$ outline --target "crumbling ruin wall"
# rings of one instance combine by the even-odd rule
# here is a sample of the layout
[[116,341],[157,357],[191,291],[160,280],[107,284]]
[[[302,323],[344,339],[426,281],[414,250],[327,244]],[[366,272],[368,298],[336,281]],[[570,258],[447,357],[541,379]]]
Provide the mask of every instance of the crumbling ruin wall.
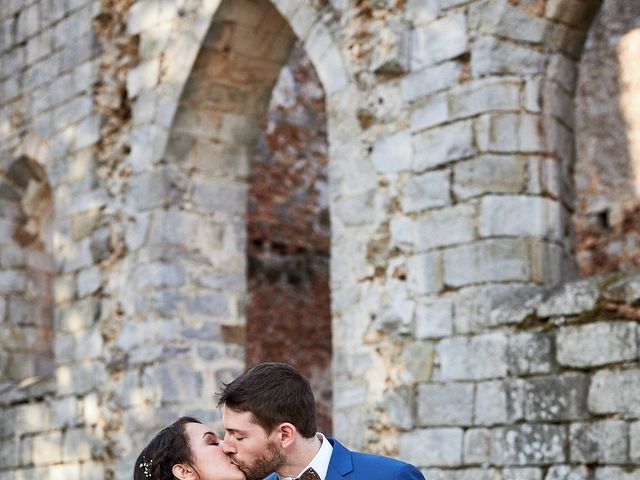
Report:
[[[290,1],[284,0],[67,1],[63,3],[39,1],[3,3],[1,129],[3,173],[17,158],[34,158],[46,171],[53,204],[54,326],[53,376],[3,384],[0,470],[6,478],[129,478],[136,453],[159,427],[188,412],[215,424],[220,419],[212,395],[219,381],[233,378],[245,365],[246,243],[246,200],[249,159],[277,77],[297,37],[321,81],[326,104],[331,250],[333,425],[336,436],[353,448],[401,456],[440,478],[564,478],[632,478],[637,477],[637,327],[634,296],[621,297],[609,290],[610,282],[596,278],[536,304],[524,313],[495,313],[499,304],[560,285],[576,274],[571,216],[575,207],[573,102],[578,61],[591,21],[601,5],[597,0]],[[595,338],[602,337],[599,351],[581,352]],[[613,445],[591,443],[590,438],[620,440]]]

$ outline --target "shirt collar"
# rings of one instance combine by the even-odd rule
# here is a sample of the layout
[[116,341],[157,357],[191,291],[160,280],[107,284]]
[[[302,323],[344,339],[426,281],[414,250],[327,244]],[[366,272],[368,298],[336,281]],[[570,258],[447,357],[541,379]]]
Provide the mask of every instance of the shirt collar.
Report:
[[[318,432],[316,435],[321,442],[321,445],[319,450],[309,463],[299,474],[300,475],[309,468],[313,468],[318,474],[321,480],[325,480],[333,449],[333,447],[323,434]],[[299,477],[285,477],[278,475],[279,480],[293,480]]]

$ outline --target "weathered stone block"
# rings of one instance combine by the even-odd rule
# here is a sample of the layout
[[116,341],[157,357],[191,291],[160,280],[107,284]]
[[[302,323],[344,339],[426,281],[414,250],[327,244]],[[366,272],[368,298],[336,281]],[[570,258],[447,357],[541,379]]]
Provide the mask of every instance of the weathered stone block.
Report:
[[418,386],[417,413],[417,421],[420,426],[433,426],[470,425],[472,422],[473,400],[474,388],[473,384],[467,383],[450,383],[446,384],[429,384]]
[[558,466],[554,466],[550,467],[544,480],[587,480],[591,479],[591,475],[588,469],[584,466],[574,467],[566,465],[562,465]]
[[497,74],[501,75],[510,74],[517,74],[524,75],[542,72],[545,56],[534,48],[525,46],[512,42],[498,39],[492,36],[483,36],[476,40],[472,49],[471,60],[472,71],[474,77],[480,77],[492,74]]
[[384,399],[385,411],[391,424],[404,430],[411,430],[414,425],[414,409],[413,407],[414,395],[411,389],[407,387],[400,387],[388,393]]
[[524,239],[500,239],[496,240],[485,240],[447,249],[444,253],[444,280],[445,284],[456,287],[477,283],[497,281],[529,281],[531,276],[531,267],[529,263],[529,249],[527,243]]
[[542,197],[515,195],[490,195],[482,198],[480,206],[479,231],[480,235],[485,237],[498,236],[530,236],[560,241],[564,239],[563,216],[562,207],[559,202]]
[[442,253],[438,252],[430,252],[425,254],[415,255],[409,258],[407,262],[407,281],[410,291],[416,295],[425,295],[439,292],[443,287]]
[[640,468],[607,467],[598,467],[595,472],[594,480],[640,480]]
[[415,336],[420,339],[427,338],[439,338],[449,336],[453,334],[454,324],[454,314],[453,303],[450,299],[444,298],[435,298],[419,303],[416,310],[415,327]]
[[2,458],[2,463],[5,468],[10,468],[19,466],[21,462],[19,456],[19,444],[18,440],[11,437],[0,440],[0,458]]
[[616,413],[625,416],[636,416],[640,414],[640,370],[636,369],[630,369],[626,370],[602,370],[597,372],[593,377],[589,391],[588,398],[588,405],[590,413],[599,414],[611,414]]
[[417,70],[423,67],[435,64],[445,60],[457,57],[466,52],[468,48],[466,17],[463,13],[455,13],[426,24],[417,26],[413,32],[411,43],[411,70]]
[[628,462],[629,432],[629,426],[627,422],[616,420],[605,420],[591,423],[575,423],[570,425],[570,461],[577,463],[619,464]]
[[63,447],[62,446],[64,462],[70,462],[85,461],[97,456],[100,452],[100,441],[96,437],[94,432],[83,428],[68,429],[64,434]]
[[552,336],[546,332],[523,332],[512,335],[509,340],[508,354],[509,370],[512,374],[523,375],[539,373],[549,373],[553,365],[553,354],[554,352]]
[[522,7],[518,8],[507,2],[497,1],[499,2],[493,2],[484,8],[481,16],[479,28],[482,33],[494,35],[501,37],[529,43],[538,43],[543,41],[547,26],[546,21],[538,16],[530,10]]
[[620,280],[613,283],[606,288],[603,296],[607,299],[630,304],[636,304],[640,299],[640,274],[632,274],[626,276]]
[[463,199],[486,193],[518,193],[522,190],[525,179],[525,166],[523,160],[515,156],[496,156],[484,155],[473,159],[461,162],[455,164],[453,174],[453,190],[458,198]]
[[526,384],[525,405],[525,419],[530,420],[569,420],[582,419],[588,417],[587,406],[587,393],[589,386],[589,377],[582,374],[566,374],[561,376],[551,376],[528,379]]
[[475,135],[476,143],[481,152],[504,153],[522,152],[527,153],[537,153],[545,150],[542,134],[540,116],[529,114],[497,113],[489,113],[478,118],[475,123]]
[[434,95],[417,105],[411,115],[411,131],[415,132],[439,125],[444,123],[449,119],[448,99],[446,94],[442,93]]
[[515,422],[524,418],[525,382],[522,380],[516,380],[510,379],[509,380],[482,382],[477,384],[474,412],[474,423],[478,425],[492,425],[510,423]]
[[31,461],[26,463],[32,463],[37,466],[42,465],[46,465],[56,463],[61,463],[63,459],[62,454],[62,433],[58,431],[38,434],[33,437],[33,448]]
[[404,76],[401,81],[401,94],[404,101],[411,102],[444,89],[456,83],[462,72],[462,65],[456,61],[452,61],[422,69]]
[[567,315],[576,315],[593,310],[599,298],[600,294],[598,286],[600,280],[597,277],[566,284],[552,294],[537,307],[537,315],[541,317],[547,317]]
[[374,144],[371,159],[377,171],[383,173],[393,173],[409,169],[412,163],[412,155],[411,136],[407,130],[402,131],[381,139]]
[[408,181],[402,199],[402,205],[403,211],[408,213],[420,211],[429,208],[446,206],[451,203],[450,188],[450,172],[447,170],[440,170],[412,176]]
[[436,347],[437,354],[440,361],[440,380],[478,380],[506,376],[507,370],[506,356],[507,336],[503,333],[491,333],[470,337],[455,337],[442,340]]
[[467,430],[465,433],[464,438],[463,461],[465,465],[474,464],[484,464],[489,462],[491,457],[491,441],[492,437],[490,429],[476,429],[472,428]]
[[493,440],[491,452],[493,463],[497,465],[542,465],[562,463],[566,461],[566,455],[564,449],[566,442],[566,431],[561,425],[529,424],[522,424],[503,428],[497,428],[493,430]]
[[503,468],[503,480],[542,480],[543,473],[541,469],[537,468]]
[[602,321],[589,324],[563,327],[559,329],[556,337],[557,355],[558,364],[578,368],[599,366],[617,362],[629,361],[637,359],[638,355],[637,326],[635,322],[609,321]]
[[414,154],[413,159],[413,170],[420,171],[439,166],[452,161],[470,157],[474,154],[475,150],[473,143],[473,130],[471,121],[460,121],[443,126],[415,134],[412,141]]
[[462,462],[463,430],[459,428],[436,428],[434,429],[418,429],[411,432],[400,435],[399,444],[399,454],[402,459],[419,467],[448,466],[459,466]]
[[419,217],[416,222],[416,228],[418,237],[416,243],[417,249],[421,251],[443,246],[467,243],[473,241],[476,235],[476,210],[475,205],[469,204],[459,204],[454,206],[435,210],[428,211]]
[[489,78],[466,83],[451,90],[449,100],[449,108],[451,119],[468,117],[492,111],[508,111],[517,112],[520,108],[520,99],[521,81],[513,79]]

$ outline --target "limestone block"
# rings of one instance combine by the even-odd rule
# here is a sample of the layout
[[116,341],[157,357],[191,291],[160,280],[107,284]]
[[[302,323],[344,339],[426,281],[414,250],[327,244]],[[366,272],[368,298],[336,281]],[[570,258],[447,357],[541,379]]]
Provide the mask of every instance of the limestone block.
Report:
[[551,0],[546,3],[545,17],[562,23],[566,23],[584,29],[588,28],[592,18],[597,13],[600,3],[593,0],[583,1],[573,0],[568,2],[559,0]]
[[507,370],[506,356],[507,336],[503,333],[497,332],[469,337],[455,337],[444,339],[438,343],[436,350],[440,364],[440,380],[479,380],[506,376]]
[[552,336],[547,332],[523,332],[514,334],[510,337],[508,351],[509,371],[516,375],[525,375],[539,373],[549,373],[553,366],[554,356],[553,358],[554,345]]
[[428,208],[441,207],[451,203],[450,188],[450,172],[447,170],[439,170],[420,174],[412,175],[407,182],[404,193],[401,200],[403,211],[407,213],[418,212]]
[[61,129],[79,121],[87,116],[92,112],[93,106],[93,102],[91,98],[87,96],[80,96],[65,103],[56,108],[53,112],[54,118],[54,124],[57,129]]
[[333,404],[334,408],[342,409],[361,406],[366,403],[368,391],[368,387],[366,383],[360,380],[341,380],[335,384]]
[[536,194],[545,193],[549,194],[553,197],[560,197],[562,190],[560,169],[557,161],[552,159],[546,159],[534,156],[527,158],[526,162],[529,175],[529,179],[527,187],[527,191],[532,194]]
[[8,270],[4,271],[0,271],[0,294],[5,294],[15,292],[24,292],[27,286],[27,278],[24,271],[18,270]]
[[507,468],[503,469],[503,480],[542,480],[542,470],[537,468],[528,468]]
[[632,305],[640,301],[640,274],[631,274],[607,286],[604,292],[604,298],[618,302],[623,302]]
[[81,330],[85,330],[93,325],[98,318],[100,305],[98,301],[94,299],[89,298],[84,300],[78,301],[68,305],[57,308],[55,312],[55,323],[56,329],[62,332],[73,333]]
[[510,423],[515,422],[524,418],[525,382],[518,379],[508,379],[510,380],[491,381],[478,383],[476,389],[476,396],[474,410],[474,423],[478,425],[492,425]]
[[583,466],[574,467],[566,465],[559,465],[550,467],[544,480],[590,480],[592,477],[587,467]]
[[377,172],[384,173],[393,173],[409,169],[412,163],[412,147],[410,134],[406,129],[381,139],[374,144],[371,158]]
[[636,468],[612,467],[598,467],[595,472],[594,480],[640,480],[640,468]]
[[419,303],[416,309],[415,328],[415,336],[420,339],[429,338],[439,338],[449,336],[453,334],[454,314],[453,303],[451,299],[435,297]]
[[61,72],[67,72],[84,63],[93,59],[99,55],[100,51],[100,47],[97,39],[94,33],[90,31],[90,33],[81,38],[80,38],[69,44],[65,45],[65,47],[59,54],[59,68]]
[[492,36],[481,36],[474,42],[471,54],[471,65],[474,78],[495,74],[504,75],[509,74],[524,75],[542,73],[546,56],[534,48],[504,40],[500,40]]
[[631,462],[638,462],[640,459],[640,421],[635,421],[630,424],[629,429],[629,454]]
[[[422,382],[427,382],[431,380],[434,367],[434,352],[433,343],[422,341],[416,341],[407,344],[404,348],[400,358],[401,364],[405,366],[406,370],[402,375],[403,381],[410,384],[414,384]],[[414,405],[412,398],[412,406]]]
[[417,171],[434,168],[449,162],[469,157],[473,155],[475,151],[473,144],[473,130],[471,121],[462,121],[415,134],[412,139],[414,155],[413,160],[413,169]]
[[527,286],[512,291],[509,297],[490,311],[489,316],[489,324],[495,326],[515,323],[519,324],[525,321],[534,315],[537,305],[541,302],[543,295],[541,289],[536,286]]
[[523,42],[532,43],[539,43],[543,41],[547,26],[547,22],[529,10],[521,7],[515,7],[507,2],[501,1],[496,1],[490,3],[484,10],[481,15],[479,28],[482,33],[494,35],[498,37],[507,38]]
[[636,360],[638,356],[637,330],[635,322],[609,321],[602,321],[589,324],[563,327],[559,329],[556,339],[557,359],[560,365],[580,368],[604,365],[611,363]]
[[[349,85],[350,79],[346,73],[342,57],[340,51],[333,42],[327,51],[322,52],[322,56],[314,58],[309,52],[310,58],[317,60],[314,63],[319,78],[327,96],[343,89]],[[326,36],[330,35],[327,31]]]
[[16,30],[16,41],[22,41],[35,34],[40,29],[40,23],[39,4],[35,3],[28,7],[21,10],[19,17],[18,15]]
[[85,461],[97,456],[101,450],[99,439],[95,438],[95,433],[85,428],[73,428],[67,430],[64,435],[63,444],[63,457],[65,462],[70,462]]
[[492,437],[490,429],[476,428],[472,428],[467,430],[466,431],[464,437],[463,462],[465,465],[474,464],[485,464],[489,462],[491,455],[491,441]]
[[530,236],[558,241],[562,241],[564,237],[563,218],[562,206],[559,202],[546,198],[534,196],[510,195],[490,195],[482,198],[480,206],[479,227],[479,234],[484,237],[501,236]]
[[102,271],[100,267],[96,266],[90,268],[81,270],[78,273],[76,290],[79,298],[93,294],[101,288],[102,276]]
[[442,253],[438,252],[430,252],[413,256],[408,259],[407,264],[407,281],[410,291],[415,295],[425,295],[439,292],[443,287]]
[[416,232],[414,220],[408,217],[402,216],[404,217],[396,217],[391,219],[389,228],[391,236],[391,246],[399,249],[402,251],[411,251],[414,249],[416,242]]
[[29,39],[26,43],[26,63],[30,65],[51,53],[53,46],[53,34],[52,30],[44,30]]
[[83,462],[80,467],[81,469],[79,478],[83,480],[100,480],[104,479],[106,474],[105,469],[105,464],[98,462]]
[[416,221],[417,238],[416,245],[419,251],[426,250],[442,246],[452,245],[466,243],[473,241],[476,235],[475,230],[475,225],[476,209],[474,205],[468,204],[460,204],[450,207],[446,207],[441,209],[428,211],[419,217]]
[[134,3],[128,11],[127,28],[127,32],[133,35],[137,34],[154,26],[159,21],[160,9],[161,4],[152,0],[142,0]]
[[384,401],[385,411],[392,425],[405,430],[410,430],[414,425],[413,393],[409,387],[401,387],[395,389],[387,394]]
[[436,19],[439,13],[440,6],[438,0],[408,0],[406,7],[406,18],[414,25],[423,25]]
[[426,384],[418,386],[417,411],[418,426],[461,426],[470,425],[472,421],[474,386],[470,383],[447,383],[445,384]]
[[401,87],[400,85],[402,99],[406,102],[412,102],[442,90],[456,83],[462,74],[462,66],[460,62],[454,61],[450,61],[444,63],[425,68],[405,75],[401,80]]
[[34,403],[33,404],[21,405],[17,407],[13,411],[13,431],[17,434],[25,434],[46,431],[52,428],[51,419],[51,409],[46,403]]
[[587,394],[589,387],[589,377],[582,374],[563,374],[565,375],[537,377],[528,379],[526,383],[525,402],[525,419],[537,421],[543,420],[548,421],[563,421],[581,419],[588,417],[587,406]]
[[332,206],[335,219],[348,226],[364,225],[373,222],[375,213],[374,207],[375,191],[369,190],[365,192],[355,195],[345,195],[334,201]]
[[569,440],[571,461],[577,463],[619,464],[628,462],[629,427],[627,422],[616,420],[604,420],[591,423],[571,423]]
[[45,465],[62,462],[62,432],[58,431],[38,434],[33,437],[33,448],[31,461],[26,463],[32,463],[37,466],[41,465]]
[[490,78],[463,83],[450,91],[449,102],[450,116],[454,119],[468,117],[492,111],[520,111],[520,99],[521,81],[513,78]]
[[0,441],[0,458],[2,458],[2,463],[4,468],[10,468],[19,466],[21,462],[19,456],[19,442],[11,436]]
[[92,391],[104,384],[106,373],[104,363],[93,361],[84,361],[77,364],[65,365],[57,365],[55,374],[59,393],[63,395],[72,394],[84,394]]
[[547,73],[550,79],[561,85],[568,91],[574,91],[575,89],[578,73],[578,67],[576,61],[558,53],[550,57]]
[[448,466],[459,466],[462,462],[463,430],[459,428],[436,428],[432,429],[418,429],[408,433],[401,434],[399,440],[400,445],[399,450],[400,458],[419,467]]
[[537,307],[537,315],[541,317],[548,317],[566,315],[576,315],[593,310],[595,307],[600,294],[598,284],[600,280],[597,277],[566,284],[552,294]]
[[476,283],[498,281],[528,281],[531,276],[531,267],[529,263],[527,242],[523,239],[500,239],[496,240],[484,240],[465,245],[450,248],[444,251],[444,282],[448,285],[458,287]]
[[457,163],[454,167],[454,176],[453,189],[458,198],[467,198],[484,193],[516,193],[522,190],[525,179],[525,169],[523,160],[515,156],[500,156],[487,155]]
[[135,98],[144,90],[149,90],[155,87],[159,81],[160,69],[160,58],[155,58],[140,64],[128,71],[127,78],[127,93],[130,98]]
[[200,398],[205,394],[202,390],[203,385],[202,374],[185,365],[175,363],[173,364],[163,364],[154,369],[147,369],[143,375],[143,386],[159,383],[162,401],[167,402],[186,402],[196,398]]
[[405,335],[413,330],[413,321],[415,305],[415,301],[405,298],[395,298],[383,304],[376,319],[375,324],[377,329],[387,334],[394,335]]
[[561,463],[566,461],[566,455],[564,451],[567,436],[564,427],[560,425],[536,424],[521,424],[502,428],[493,429],[493,441],[491,450],[492,462],[496,465],[544,465]]
[[623,416],[637,416],[640,412],[640,370],[636,369],[629,369],[627,370],[603,370],[596,372],[593,377],[589,391],[588,400],[589,412],[596,414],[610,414],[617,413]]
[[438,93],[428,98],[415,107],[411,115],[411,131],[414,132],[436,126],[447,122],[449,116],[448,99],[446,93]]
[[463,13],[454,13],[423,25],[419,25],[412,31],[411,48],[411,69],[415,70],[460,56],[468,50],[468,45],[466,17]]
[[52,399],[50,405],[52,423],[61,428],[69,426],[73,426],[80,422],[80,416],[79,405],[76,396],[68,396],[66,397]]
[[475,137],[479,150],[483,152],[500,152],[504,153],[523,152],[528,152],[532,153],[544,151],[544,147],[541,128],[540,129],[541,120],[538,116],[529,114],[494,113],[481,116],[476,121]]

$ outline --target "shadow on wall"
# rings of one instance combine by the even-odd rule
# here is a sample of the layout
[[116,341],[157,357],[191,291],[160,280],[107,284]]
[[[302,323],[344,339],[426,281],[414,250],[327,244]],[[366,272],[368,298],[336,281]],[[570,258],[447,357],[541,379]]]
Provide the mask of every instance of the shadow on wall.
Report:
[[640,72],[640,3],[620,0],[607,0],[594,21],[581,59],[576,98],[576,177],[577,201],[575,218],[578,261],[582,276],[640,268],[640,256],[637,252],[640,247],[640,200],[638,196],[640,185],[640,82],[637,77]]

